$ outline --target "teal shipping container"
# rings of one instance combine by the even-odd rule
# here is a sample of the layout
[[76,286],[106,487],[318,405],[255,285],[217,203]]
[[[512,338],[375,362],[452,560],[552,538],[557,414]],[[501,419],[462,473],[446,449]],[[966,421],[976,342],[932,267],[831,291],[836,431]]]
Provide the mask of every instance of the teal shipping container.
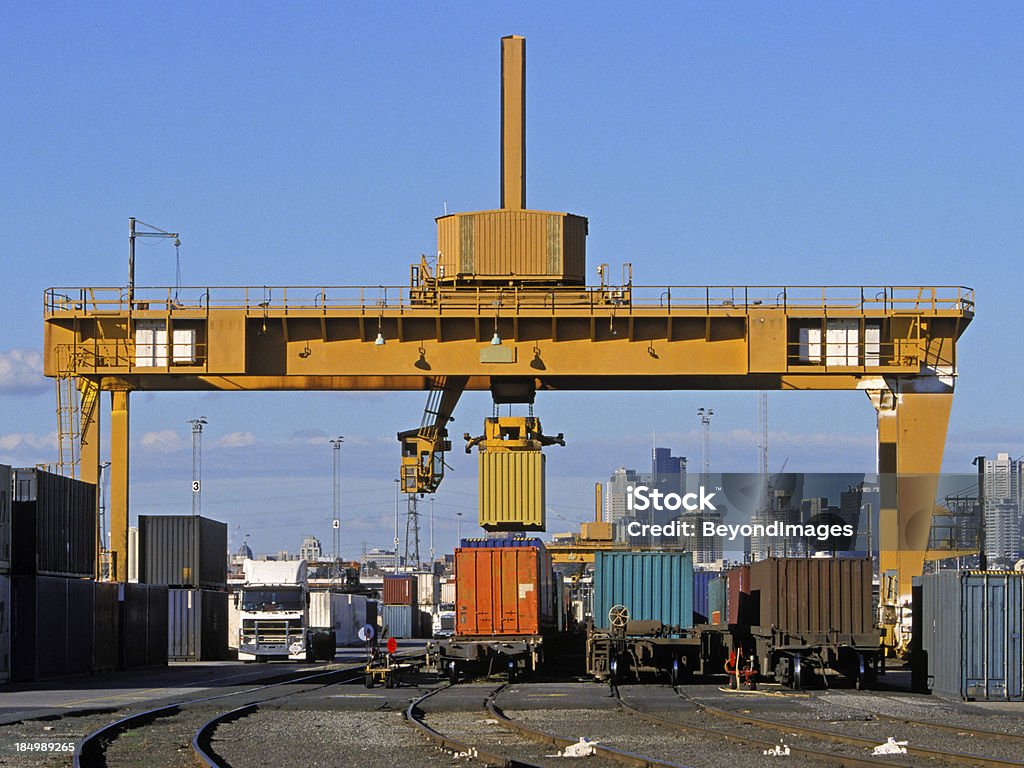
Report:
[[594,626],[604,628],[609,627],[609,611],[613,606],[620,605],[627,607],[630,620],[657,621],[678,631],[693,627],[693,591],[694,585],[692,555],[687,552],[596,552],[595,559],[593,612]]
[[921,652],[925,654],[929,687],[935,692],[968,700],[991,701],[1024,701],[1024,572],[943,571],[922,577]]
[[727,583],[725,578],[719,577],[710,581],[708,585],[708,623],[727,623],[726,601],[727,589]]

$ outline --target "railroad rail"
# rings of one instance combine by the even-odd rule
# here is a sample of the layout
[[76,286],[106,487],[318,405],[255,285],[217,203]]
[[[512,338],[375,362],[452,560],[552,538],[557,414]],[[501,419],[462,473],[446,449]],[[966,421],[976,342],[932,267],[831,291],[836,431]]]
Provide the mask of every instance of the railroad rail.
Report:
[[[800,735],[846,745],[868,748],[872,748],[877,745],[877,740],[802,725],[789,721],[779,721],[744,713],[730,712],[703,702],[699,702],[677,688],[677,694],[682,698],[708,714],[721,719],[748,724],[767,729],[792,734]],[[907,756],[922,757],[959,765],[973,766],[975,768],[1009,768],[1013,766],[1024,766],[1022,761],[909,745],[905,747]],[[894,718],[921,727],[936,727],[935,723]],[[972,734],[973,728],[956,728],[957,732]],[[978,731],[974,735],[987,737],[990,732]]]
[[310,674],[298,673],[271,682],[221,694],[189,698],[128,715],[91,732],[77,744],[73,756],[73,768],[98,768],[106,765],[105,751],[119,736],[134,729],[141,728],[163,718],[174,717],[184,712],[187,707],[240,696],[257,695],[259,698],[206,719],[192,735],[191,744],[193,752],[201,765],[211,768],[219,768],[223,763],[209,746],[209,738],[218,725],[244,716],[257,710],[261,704],[294,695],[297,691],[289,691],[263,697],[264,692],[284,686],[309,683],[314,681],[327,680],[302,692],[362,680],[365,675],[364,664],[331,669]]

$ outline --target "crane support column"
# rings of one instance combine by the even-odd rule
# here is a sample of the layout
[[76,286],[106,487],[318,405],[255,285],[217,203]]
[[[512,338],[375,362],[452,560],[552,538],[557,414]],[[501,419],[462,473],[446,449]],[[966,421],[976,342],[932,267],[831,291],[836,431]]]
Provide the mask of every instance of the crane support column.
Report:
[[[80,479],[96,486],[95,528],[96,548],[94,567],[94,577],[98,579],[101,575],[100,518],[99,513],[102,490],[100,486],[100,453],[101,435],[98,398],[91,412],[81,411],[80,436]],[[82,387],[82,399],[85,399],[87,387]],[[88,382],[88,387],[96,389],[96,385],[92,382]]]
[[127,537],[128,531],[129,476],[129,392],[125,390],[116,390],[111,392],[111,455],[110,478],[110,548],[113,560],[113,580],[120,582],[127,582],[128,568]]
[[879,568],[882,579],[882,602],[887,603],[887,592],[900,604],[910,601],[911,578],[921,574],[926,553],[953,394],[952,390],[932,392],[901,392],[897,391],[877,390],[869,393],[878,413],[878,468],[880,488]]

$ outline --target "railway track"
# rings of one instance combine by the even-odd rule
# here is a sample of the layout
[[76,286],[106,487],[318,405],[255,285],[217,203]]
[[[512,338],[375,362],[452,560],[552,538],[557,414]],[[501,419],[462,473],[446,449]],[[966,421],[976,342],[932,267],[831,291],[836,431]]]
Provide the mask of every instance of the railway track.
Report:
[[[788,720],[776,720],[747,713],[732,712],[703,702],[699,702],[677,688],[677,694],[683,699],[711,716],[728,721],[750,725],[787,734],[792,734],[849,746],[871,749],[878,744],[878,739],[855,735],[836,730],[828,730],[812,727]],[[1021,760],[919,746],[909,743],[905,746],[907,755],[949,764],[972,766],[976,768],[1007,768],[1024,766]],[[1010,734],[903,718],[890,718],[920,729],[953,730],[964,736],[978,739],[991,738],[1009,739],[1024,745],[1024,738]],[[844,762],[843,765],[860,765],[869,763]],[[897,764],[887,759],[884,764],[892,765]],[[859,756],[857,760],[868,760]]]
[[[128,715],[90,733],[76,745],[72,761],[73,768],[98,768],[117,761],[118,742],[137,736],[137,743],[131,748],[144,750],[146,765],[195,765],[196,760],[208,768],[220,768],[223,762],[210,746],[210,737],[217,726],[241,718],[258,710],[261,705],[301,693],[363,680],[365,675],[363,665],[335,668],[310,674],[296,674],[270,682],[227,693],[189,698]],[[212,704],[231,699],[242,702],[238,706],[209,715]],[[189,744],[189,751],[181,749],[183,744]]]
[[[546,768],[560,764],[561,758],[554,755],[538,753],[536,749],[524,748],[524,740],[547,747],[564,749],[578,742],[524,724],[506,715],[498,705],[496,700],[508,686],[504,683],[490,691],[481,703],[479,713],[487,712],[491,721],[518,737],[519,741],[510,743],[477,728],[468,740],[463,734],[456,738],[427,723],[428,718],[422,707],[423,703],[452,689],[449,684],[431,691],[412,702],[405,713],[408,721],[437,746],[456,755],[472,757],[488,765],[504,768]],[[617,749],[600,744],[593,744],[594,755],[587,760],[587,765],[596,768],[605,765],[614,766],[625,765],[646,768],[688,768],[680,763],[669,762],[649,756]]]

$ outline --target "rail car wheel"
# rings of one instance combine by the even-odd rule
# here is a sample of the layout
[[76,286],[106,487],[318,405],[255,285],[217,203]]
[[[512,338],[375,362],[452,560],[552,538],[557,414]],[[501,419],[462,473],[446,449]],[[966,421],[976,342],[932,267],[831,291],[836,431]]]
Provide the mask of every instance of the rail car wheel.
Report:
[[615,629],[624,629],[629,619],[629,611],[627,607],[619,604],[615,604],[609,609],[608,616],[610,626]]
[[792,657],[792,682],[790,687],[794,690],[800,690],[803,688],[804,676],[802,657],[798,654]]
[[368,689],[374,688],[374,678],[372,673],[366,673],[364,680],[364,686]]
[[620,680],[619,663],[617,658],[612,658],[609,664],[609,681],[611,685],[616,685]]
[[673,687],[677,686],[680,684],[682,677],[682,671],[679,657],[674,657],[670,670],[670,682]]
[[456,665],[454,661],[450,661],[448,665],[448,677],[450,685],[455,685],[458,681],[458,670]]

